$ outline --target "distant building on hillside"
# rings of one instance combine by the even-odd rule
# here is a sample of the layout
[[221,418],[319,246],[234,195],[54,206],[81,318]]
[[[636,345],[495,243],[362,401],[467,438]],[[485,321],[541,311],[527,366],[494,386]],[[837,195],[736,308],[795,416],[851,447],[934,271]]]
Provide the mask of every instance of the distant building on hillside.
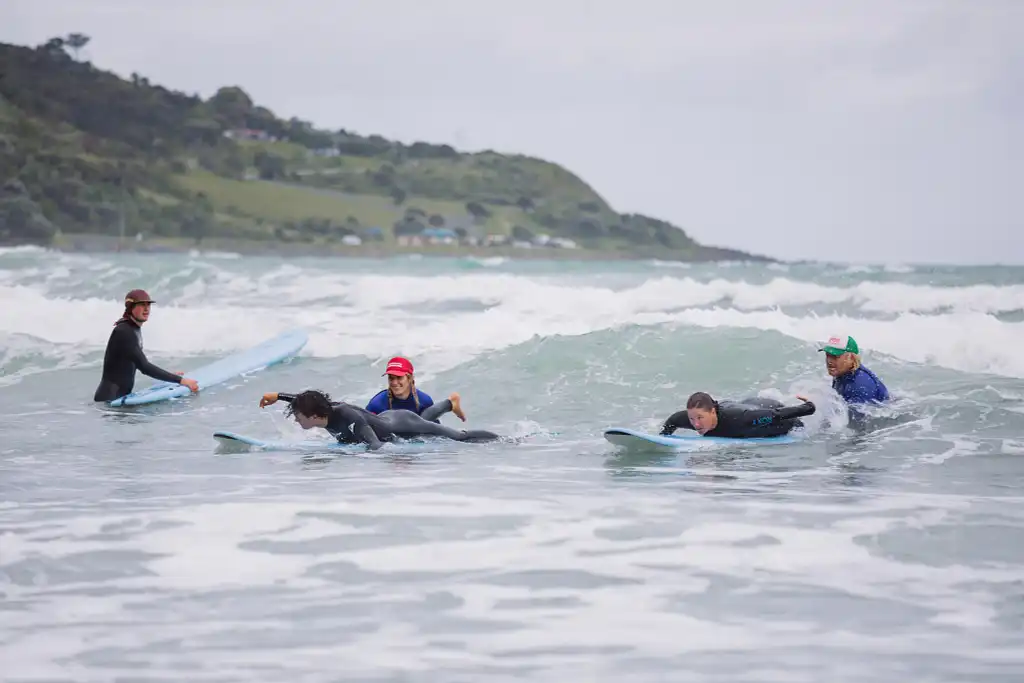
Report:
[[406,234],[402,235],[399,235],[396,239],[398,245],[403,246],[421,246],[424,242],[420,234]]
[[458,240],[458,235],[453,230],[445,228],[429,228],[422,231],[421,235],[429,244],[455,244]]
[[273,142],[278,141],[276,137],[272,136],[265,131],[261,130],[245,128],[233,129],[225,130],[223,136],[230,139],[247,140],[268,141]]

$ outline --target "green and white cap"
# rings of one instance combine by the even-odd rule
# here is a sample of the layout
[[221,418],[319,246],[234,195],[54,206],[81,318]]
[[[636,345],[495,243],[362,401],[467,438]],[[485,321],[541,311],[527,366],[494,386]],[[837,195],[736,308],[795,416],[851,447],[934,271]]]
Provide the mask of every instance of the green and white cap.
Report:
[[850,353],[859,354],[859,348],[855,340],[849,336],[831,336],[826,343],[820,350],[831,356],[839,356],[845,353]]

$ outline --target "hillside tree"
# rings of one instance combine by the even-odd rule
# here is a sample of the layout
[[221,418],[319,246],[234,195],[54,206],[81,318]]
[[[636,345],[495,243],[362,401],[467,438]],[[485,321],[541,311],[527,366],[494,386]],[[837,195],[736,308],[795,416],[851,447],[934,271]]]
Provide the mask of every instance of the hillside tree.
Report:
[[64,46],[74,51],[75,59],[77,60],[79,56],[79,51],[87,45],[91,41],[90,37],[84,34],[75,32],[68,35],[64,40]]

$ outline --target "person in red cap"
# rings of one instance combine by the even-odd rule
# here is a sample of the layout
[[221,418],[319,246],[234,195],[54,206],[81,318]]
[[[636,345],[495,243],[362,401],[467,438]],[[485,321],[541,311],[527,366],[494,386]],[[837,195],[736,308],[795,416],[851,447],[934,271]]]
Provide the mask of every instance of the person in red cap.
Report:
[[376,414],[393,409],[405,409],[416,413],[433,422],[438,422],[438,418],[446,412],[451,412],[464,422],[466,418],[461,408],[459,393],[452,393],[446,400],[436,404],[428,394],[416,388],[413,364],[406,357],[393,357],[387,363],[384,375],[388,377],[388,388],[375,395],[366,406],[367,411]]
[[147,292],[141,289],[134,289],[125,296],[123,316],[115,322],[105,350],[101,380],[94,394],[94,401],[109,401],[129,394],[133,391],[136,370],[155,379],[186,386],[194,393],[200,388],[195,380],[165,370],[149,362],[144,353],[141,326],[149,319],[152,299]]

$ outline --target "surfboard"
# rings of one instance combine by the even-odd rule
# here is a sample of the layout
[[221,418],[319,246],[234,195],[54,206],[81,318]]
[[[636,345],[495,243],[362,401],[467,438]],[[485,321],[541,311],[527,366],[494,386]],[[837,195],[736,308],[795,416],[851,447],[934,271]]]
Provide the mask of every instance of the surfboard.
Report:
[[[185,376],[197,380],[200,391],[238,376],[253,372],[283,361],[294,356],[304,347],[308,340],[308,335],[304,330],[298,329],[284,333],[246,350],[230,354],[212,363],[186,372]],[[159,382],[147,388],[108,402],[113,407],[123,406],[149,404],[189,395],[191,391],[185,386],[168,382]]]
[[222,452],[245,452],[254,450],[267,451],[290,451],[353,454],[375,453],[383,455],[398,453],[406,454],[420,452],[430,448],[431,442],[424,440],[403,440],[398,442],[385,444],[379,451],[373,452],[368,450],[365,444],[343,444],[333,440],[307,440],[299,441],[267,440],[227,431],[216,431],[212,434]]
[[669,435],[655,435],[627,428],[609,428],[604,431],[604,439],[619,447],[635,449],[682,451],[695,451],[734,446],[760,446],[794,443],[798,440],[790,435],[785,435],[770,437],[740,438],[731,438],[708,436],[701,436],[695,432]]

